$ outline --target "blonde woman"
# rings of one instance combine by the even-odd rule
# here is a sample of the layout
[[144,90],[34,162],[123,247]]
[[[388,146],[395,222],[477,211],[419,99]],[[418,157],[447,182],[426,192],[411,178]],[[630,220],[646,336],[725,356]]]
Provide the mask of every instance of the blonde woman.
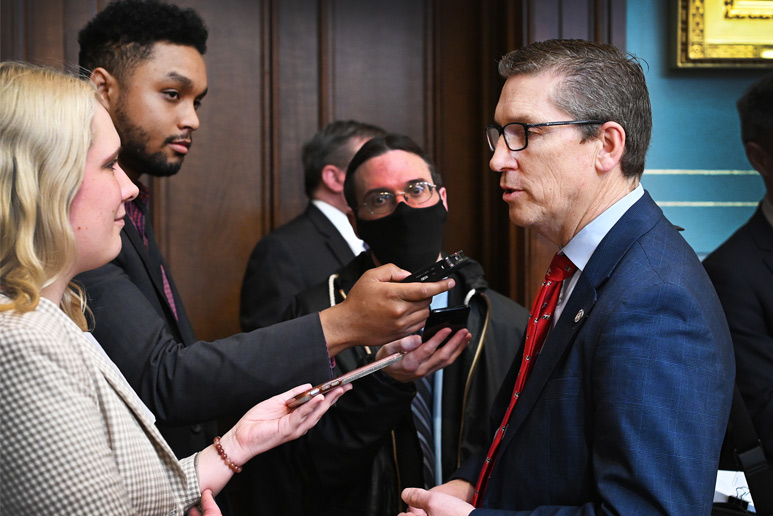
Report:
[[71,280],[76,274],[106,264],[119,253],[124,212],[123,203],[137,196],[137,189],[116,163],[121,144],[107,112],[98,103],[90,83],[51,70],[18,63],[0,63],[0,393],[0,512],[11,514],[115,514],[182,515],[198,503],[205,490],[205,514],[218,514],[208,491],[219,492],[238,468],[255,455],[307,432],[345,390],[340,389],[289,412],[284,401],[308,386],[301,386],[255,406],[215,445],[179,462],[155,427],[153,417],[87,331],[84,294]]

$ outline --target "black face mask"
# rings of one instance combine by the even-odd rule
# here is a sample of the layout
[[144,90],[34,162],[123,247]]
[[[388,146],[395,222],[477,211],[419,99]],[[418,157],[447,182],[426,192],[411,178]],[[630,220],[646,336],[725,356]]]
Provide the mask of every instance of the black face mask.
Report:
[[447,212],[441,199],[435,205],[425,208],[414,208],[403,202],[399,203],[392,214],[375,220],[364,220],[356,216],[357,227],[359,235],[368,245],[375,256],[382,264],[391,263],[412,272],[437,261],[441,250],[443,226],[447,218]]

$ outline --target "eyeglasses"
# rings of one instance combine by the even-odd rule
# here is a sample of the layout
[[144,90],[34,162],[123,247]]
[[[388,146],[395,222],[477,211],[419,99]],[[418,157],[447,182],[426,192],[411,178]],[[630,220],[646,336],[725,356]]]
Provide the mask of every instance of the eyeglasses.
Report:
[[397,196],[403,196],[406,203],[413,206],[424,204],[432,198],[433,192],[438,186],[425,181],[414,181],[406,184],[405,191],[395,193],[388,191],[372,192],[366,196],[365,201],[359,206],[367,208],[370,213],[374,215],[379,215],[391,213],[396,208],[397,202]]
[[525,149],[528,145],[528,139],[530,128],[567,125],[583,125],[602,124],[607,122],[600,120],[575,120],[573,121],[561,121],[529,124],[517,122],[509,123],[504,126],[493,123],[486,127],[486,135],[490,150],[494,152],[500,136],[504,135],[505,142],[507,147],[510,151],[519,151]]

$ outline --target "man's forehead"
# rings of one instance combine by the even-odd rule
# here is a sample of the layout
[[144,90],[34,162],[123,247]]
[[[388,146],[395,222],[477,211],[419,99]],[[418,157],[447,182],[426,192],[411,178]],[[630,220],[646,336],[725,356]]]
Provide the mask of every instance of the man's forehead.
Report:
[[546,116],[558,114],[561,110],[557,108],[553,100],[553,94],[556,88],[560,86],[562,77],[556,74],[544,72],[537,74],[519,74],[508,78],[502,89],[495,113],[495,121],[502,125],[513,121],[529,123],[543,122]]
[[391,151],[366,161],[360,166],[357,173],[359,177],[359,184],[362,189],[368,191],[376,189],[388,189],[401,188],[411,181],[420,181],[431,180],[431,175],[428,166],[420,156],[404,151]]
[[134,65],[134,69],[130,75],[151,75],[155,78],[186,81],[193,86],[206,88],[207,84],[206,64],[203,57],[195,47],[164,42],[156,42],[149,54]]

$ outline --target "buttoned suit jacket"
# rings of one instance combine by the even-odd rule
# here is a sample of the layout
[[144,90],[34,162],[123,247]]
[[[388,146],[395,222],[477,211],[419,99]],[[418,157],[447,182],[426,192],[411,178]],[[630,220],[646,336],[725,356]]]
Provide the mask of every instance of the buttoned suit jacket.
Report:
[[[94,320],[93,334],[157,419],[159,428],[178,457],[184,457],[202,449],[212,442],[216,430],[212,420],[239,417],[256,403],[296,385],[308,382],[316,384],[330,378],[329,359],[318,314],[253,332],[235,335],[211,342],[197,341],[169,269],[159,251],[146,213],[147,248],[128,215],[121,233],[122,249],[117,258],[105,266],[78,276],[86,291]],[[177,313],[175,317],[165,295],[160,268],[163,263],[174,297]]]
[[182,515],[200,496],[193,455],[179,462],[147,415],[139,399],[111,363],[70,319],[50,301],[43,298],[34,311],[23,314],[11,311],[0,312],[0,384],[3,394],[1,436],[4,448],[0,454],[0,501],[3,513],[18,515],[60,514],[95,514]]
[[[566,514],[709,515],[720,449],[730,408],[734,371],[730,337],[719,302],[698,258],[646,193],[629,209],[602,240],[582,272],[556,324],[546,340],[507,426],[488,486],[473,516],[513,514]],[[497,428],[511,397],[522,354],[521,350],[495,401],[490,421]],[[484,457],[468,461],[455,475],[475,484]]]
[[773,229],[759,207],[748,222],[742,226],[724,243],[706,258],[703,263],[715,287],[727,318],[734,345],[737,373],[736,382],[746,404],[769,463],[773,466]]
[[354,254],[346,241],[333,224],[313,203],[309,203],[305,211],[297,217],[264,237],[257,243],[250,256],[244,278],[241,292],[240,319],[242,330],[247,331],[277,323],[295,295],[319,283],[354,258]]

